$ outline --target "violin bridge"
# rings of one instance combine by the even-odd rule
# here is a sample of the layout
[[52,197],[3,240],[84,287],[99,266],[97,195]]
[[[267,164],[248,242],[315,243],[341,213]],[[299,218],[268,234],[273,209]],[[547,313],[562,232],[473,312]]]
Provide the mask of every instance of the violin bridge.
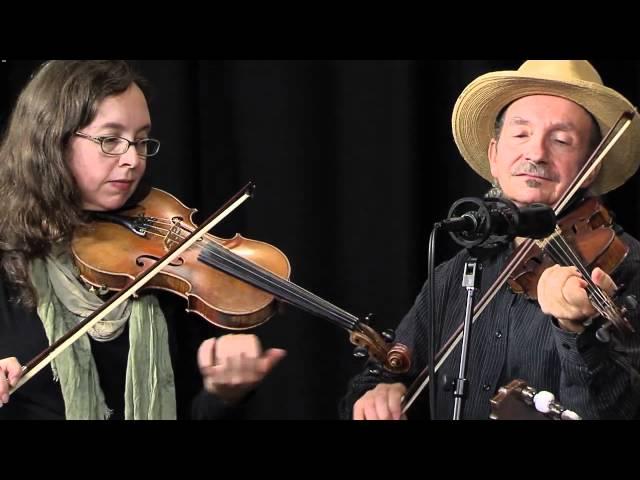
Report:
[[164,239],[164,245],[166,250],[170,251],[178,245],[183,239],[181,234],[182,230],[182,227],[179,220],[174,219],[174,224],[168,232]]
[[558,226],[557,227],[556,225],[555,230],[552,234],[547,237],[543,239],[535,240],[536,244],[542,249],[546,251],[546,249],[547,245],[556,239],[560,236],[561,236],[562,232]]

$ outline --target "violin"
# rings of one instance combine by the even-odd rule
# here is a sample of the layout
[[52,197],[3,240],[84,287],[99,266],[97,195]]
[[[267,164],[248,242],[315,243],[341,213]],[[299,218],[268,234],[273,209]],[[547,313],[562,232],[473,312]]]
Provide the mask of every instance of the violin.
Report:
[[[357,346],[356,355],[362,357],[367,353],[387,370],[396,373],[406,372],[411,364],[406,346],[393,342],[393,335],[387,331],[380,335],[353,315],[289,281],[291,269],[288,259],[278,248],[263,242],[249,239],[238,234],[226,240],[207,233],[201,239],[165,267],[146,284],[145,289],[160,289],[180,295],[188,301],[187,310],[196,313],[213,324],[228,330],[246,330],[263,324],[278,312],[278,302],[286,302],[314,315],[325,318],[350,332],[351,342]],[[83,280],[102,291],[119,291],[168,252],[197,228],[193,221],[193,216],[197,210],[188,208],[169,193],[153,188],[147,196],[133,208],[115,213],[94,213],[92,223],[75,231],[71,246],[74,258]]]
[[[187,300],[187,311],[196,313],[216,326],[231,330],[244,330],[263,324],[277,312],[277,301],[274,296],[215,268],[225,260],[235,269],[252,268],[274,284],[280,284],[289,279],[291,270],[288,259],[278,248],[263,242],[248,239],[240,235],[226,240],[206,233],[202,239],[172,262],[146,284],[145,289],[158,289],[175,293]],[[133,208],[116,213],[92,212],[92,223],[75,230],[71,246],[72,253],[83,280],[103,293],[121,290],[152,263],[156,262],[188,234],[197,229],[191,219],[196,210],[186,208],[178,199],[166,192],[152,188],[147,196]]]
[[[596,197],[585,199],[571,211],[558,220],[557,224],[560,236],[580,258],[590,271],[598,267],[609,274],[613,273],[622,262],[628,253],[629,249],[622,241],[616,233],[612,216]],[[539,245],[533,245],[528,255],[515,269],[508,279],[508,283],[514,293],[524,295],[530,299],[537,299],[537,285],[540,277],[545,270],[555,264],[565,265],[575,263],[575,259],[564,258],[562,247],[556,239],[548,239],[545,246],[548,253]]]
[[[623,297],[623,303],[620,307],[592,281],[590,273],[595,267],[599,267],[608,274],[612,274],[627,256],[629,248],[617,235],[612,215],[597,198],[588,198],[559,220],[554,234],[538,244],[534,243],[526,257],[522,260],[509,277],[507,282],[514,293],[524,295],[530,299],[537,299],[537,287],[540,277],[545,270],[554,264],[578,267],[587,283],[586,289],[592,304],[600,315],[608,321],[595,333],[598,339],[605,342],[610,340],[609,328],[613,326],[623,333],[631,333],[635,331],[633,326],[628,319],[628,312],[637,308],[637,302],[633,296]],[[618,291],[614,293],[614,297],[620,292],[623,286],[618,286]]]
[[255,185],[249,183],[199,226],[194,225],[192,217],[196,210],[188,208],[173,196],[159,189],[153,189],[135,206],[115,212],[94,212],[93,221],[75,231],[71,244],[73,257],[84,281],[102,293],[115,292],[103,305],[22,367],[22,377],[9,393],[14,393],[93,326],[142,289],[161,289],[177,294],[187,299],[189,311],[195,312],[215,325],[234,330],[245,330],[264,323],[277,312],[275,301],[284,301],[312,314],[327,319],[350,332],[350,342],[356,346],[354,355],[358,357],[368,356],[378,365],[391,373],[406,373],[411,365],[409,349],[401,343],[394,343],[393,333],[388,331],[380,335],[364,321],[289,281],[290,265],[285,255],[278,249],[266,243],[247,239],[239,235],[229,239],[222,239],[206,233],[251,195]]
[[[597,331],[595,336],[602,342],[610,341],[609,328],[614,327],[621,333],[634,333],[635,329],[629,320],[628,313],[637,308],[637,302],[633,296],[623,297],[623,304],[619,305],[591,279],[591,272],[595,267],[599,267],[608,274],[612,274],[628,254],[629,249],[616,233],[612,216],[596,198],[589,198],[565,215],[559,220],[554,233],[544,240],[531,243],[527,253],[514,267],[507,281],[512,290],[518,294],[524,294],[527,298],[536,299],[538,282],[544,270],[555,264],[563,266],[576,266],[587,284],[586,289],[590,301],[600,316],[605,320]],[[620,292],[622,286],[618,286],[615,296]]]

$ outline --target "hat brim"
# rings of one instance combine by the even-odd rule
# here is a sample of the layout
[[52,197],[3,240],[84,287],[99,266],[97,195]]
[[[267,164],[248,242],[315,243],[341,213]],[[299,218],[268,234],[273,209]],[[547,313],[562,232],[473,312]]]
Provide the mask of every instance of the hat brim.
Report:
[[[487,153],[489,142],[493,138],[496,118],[503,108],[519,98],[532,95],[549,95],[562,97],[572,101],[589,111],[595,118],[603,135],[608,132],[624,111],[635,111],[634,105],[616,91],[605,86],[584,81],[567,82],[533,77],[513,71],[491,73],[481,76],[467,86],[456,102],[452,117],[452,128],[455,141],[463,157],[476,172],[489,181],[492,180]],[[603,160],[601,171],[590,189],[596,194],[604,194],[624,184],[637,170],[640,164],[640,119],[635,115],[630,126]]]

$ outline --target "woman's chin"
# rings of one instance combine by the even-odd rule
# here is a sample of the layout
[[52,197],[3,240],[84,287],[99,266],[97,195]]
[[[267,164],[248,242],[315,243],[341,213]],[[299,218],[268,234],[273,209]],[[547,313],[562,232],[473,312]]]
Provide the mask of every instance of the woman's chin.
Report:
[[113,197],[106,199],[99,200],[90,202],[86,202],[82,205],[84,210],[101,212],[99,211],[111,211],[116,210],[124,206],[130,195],[124,195],[126,196]]

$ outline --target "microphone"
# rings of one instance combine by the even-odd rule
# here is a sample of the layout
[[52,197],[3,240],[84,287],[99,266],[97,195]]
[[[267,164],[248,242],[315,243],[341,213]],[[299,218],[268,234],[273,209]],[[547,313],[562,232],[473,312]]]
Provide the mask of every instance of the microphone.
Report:
[[536,239],[544,238],[553,233],[557,220],[552,208],[544,204],[536,203],[519,208],[512,201],[502,198],[481,199],[472,197],[465,197],[455,202],[450,209],[448,218],[438,223],[439,228],[448,231],[456,242],[468,248],[486,243],[494,243],[499,240],[510,240],[517,236]]

